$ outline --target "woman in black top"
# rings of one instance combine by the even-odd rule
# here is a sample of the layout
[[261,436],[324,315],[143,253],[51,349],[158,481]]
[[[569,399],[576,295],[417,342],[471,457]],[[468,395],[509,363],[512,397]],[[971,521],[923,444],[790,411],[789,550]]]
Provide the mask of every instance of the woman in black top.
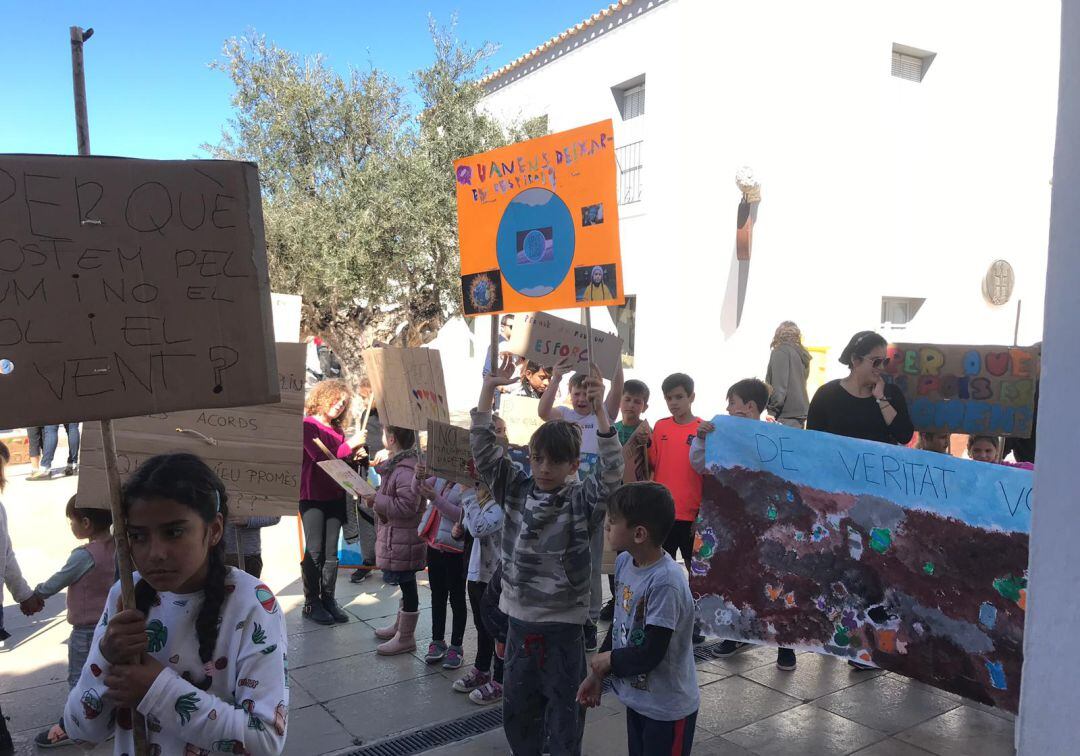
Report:
[[[903,395],[895,385],[885,383],[882,374],[889,361],[886,350],[887,341],[873,331],[863,331],[854,335],[840,357],[840,362],[848,366],[850,371],[848,377],[826,383],[815,393],[808,410],[807,429],[826,432],[838,435],[892,444],[906,444],[911,440],[914,430]],[[875,668],[849,659],[848,664],[857,670],[870,670]]]
[[895,385],[884,383],[883,372],[889,361],[886,351],[887,341],[871,330],[856,333],[840,356],[840,362],[848,366],[850,371],[846,378],[832,381],[822,386],[815,394],[808,409],[807,428],[843,436],[892,444],[907,444],[912,438],[914,430],[903,395]]

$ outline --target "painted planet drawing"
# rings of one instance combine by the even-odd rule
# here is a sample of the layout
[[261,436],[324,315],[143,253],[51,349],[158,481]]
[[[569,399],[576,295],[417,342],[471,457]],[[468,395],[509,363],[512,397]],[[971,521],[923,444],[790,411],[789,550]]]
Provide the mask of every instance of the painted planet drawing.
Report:
[[11,374],[14,369],[14,365],[10,360],[4,359],[0,359],[0,374],[5,375]]
[[562,284],[572,267],[575,248],[575,233],[573,217],[564,201],[548,189],[536,187],[522,191],[511,200],[501,217],[496,242],[498,263],[504,277],[509,285],[520,294],[531,297],[539,297],[549,294]]

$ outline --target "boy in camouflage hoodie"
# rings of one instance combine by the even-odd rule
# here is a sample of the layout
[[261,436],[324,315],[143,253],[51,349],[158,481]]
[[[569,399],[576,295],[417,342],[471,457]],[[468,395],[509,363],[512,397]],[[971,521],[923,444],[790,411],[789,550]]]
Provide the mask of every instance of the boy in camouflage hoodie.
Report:
[[[624,464],[619,440],[602,408],[604,385],[601,379],[589,378],[588,396],[596,410],[601,472],[580,483],[576,476],[580,451],[580,428],[561,420],[548,421],[535,432],[530,442],[531,478],[512,464],[491,430],[491,412],[472,411],[471,445],[478,472],[505,511],[501,550],[503,570],[500,609],[509,616],[503,693],[504,732],[515,756],[539,755],[545,748],[554,756],[580,755],[585,718],[576,698],[577,688],[586,675],[583,626],[587,620],[590,601],[591,559],[590,544],[593,533],[603,525],[607,495],[622,482]],[[485,378],[477,407],[491,407],[496,387],[513,382],[513,365],[505,358],[497,371]]]

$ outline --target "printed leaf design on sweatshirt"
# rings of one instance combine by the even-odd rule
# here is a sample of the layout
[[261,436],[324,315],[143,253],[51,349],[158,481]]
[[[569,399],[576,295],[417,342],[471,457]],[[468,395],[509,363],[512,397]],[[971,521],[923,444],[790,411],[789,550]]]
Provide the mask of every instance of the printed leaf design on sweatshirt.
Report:
[[151,621],[147,624],[146,631],[149,652],[154,653],[163,650],[168,640],[168,629],[160,620],[156,619]]
[[265,643],[266,639],[266,633],[259,623],[255,622],[252,637],[253,643],[260,645]]
[[106,608],[103,612],[102,619],[100,623],[101,627],[107,627],[109,619],[109,614]]
[[250,754],[244,747],[242,742],[237,740],[220,740],[212,743],[214,751],[230,754]]
[[181,725],[186,725],[190,722],[192,714],[198,710],[198,705],[199,699],[196,693],[187,693],[177,698],[174,708],[179,716]]
[[273,644],[260,651],[264,655],[268,655],[274,652],[277,648],[276,644]]

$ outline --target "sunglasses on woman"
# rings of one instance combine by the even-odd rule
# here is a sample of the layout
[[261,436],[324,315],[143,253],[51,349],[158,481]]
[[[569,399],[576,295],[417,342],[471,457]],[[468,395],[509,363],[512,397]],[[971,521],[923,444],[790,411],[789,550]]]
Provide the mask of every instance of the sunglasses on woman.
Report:
[[869,361],[874,369],[879,369],[887,367],[890,363],[890,358],[887,357],[883,358],[875,358]]

